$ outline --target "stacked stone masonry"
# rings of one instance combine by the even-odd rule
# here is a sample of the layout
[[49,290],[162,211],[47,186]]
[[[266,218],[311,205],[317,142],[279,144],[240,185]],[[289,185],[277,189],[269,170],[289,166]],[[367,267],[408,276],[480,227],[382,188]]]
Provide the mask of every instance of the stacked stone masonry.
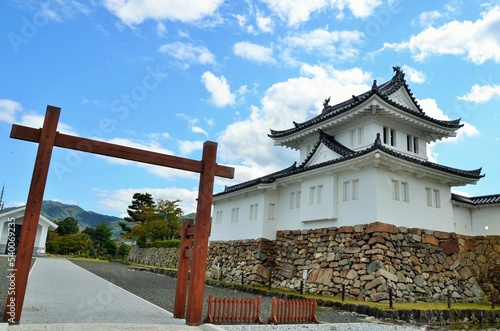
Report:
[[327,295],[339,295],[344,284],[346,296],[363,301],[383,302],[389,300],[389,288],[396,302],[435,301],[445,301],[448,292],[453,302],[487,302],[492,291],[497,294],[500,286],[500,236],[488,236],[474,237],[442,232],[402,227],[377,222],[371,224],[309,230],[278,231],[276,241],[270,241],[265,239],[210,242],[207,277],[231,283],[267,286],[272,273],[272,286],[299,291],[305,269],[307,273],[306,292]]
[[[402,227],[377,222],[370,224],[309,230],[278,231],[275,241],[264,239],[211,242],[207,264],[207,278],[218,279],[227,283],[261,286],[268,286],[270,277],[272,287],[299,291],[305,270],[307,270],[306,292],[338,296],[345,284],[345,296],[364,301],[387,302],[391,288],[395,302],[434,301],[445,301],[448,291],[453,302],[487,302],[493,290],[497,298],[500,288],[500,236],[482,236],[474,237],[442,232]],[[177,268],[177,249],[157,248],[140,249],[134,246],[129,255],[129,260],[151,266]]]

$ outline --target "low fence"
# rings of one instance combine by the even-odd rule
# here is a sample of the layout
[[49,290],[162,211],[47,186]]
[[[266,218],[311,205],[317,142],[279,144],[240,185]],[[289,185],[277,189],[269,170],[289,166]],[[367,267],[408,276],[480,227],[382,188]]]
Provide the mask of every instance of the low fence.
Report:
[[207,316],[205,319],[205,323],[256,323],[263,324],[260,314],[262,304],[262,300],[261,296],[254,299],[230,298],[222,298],[212,297],[210,294],[208,301],[208,309]]
[[271,315],[268,322],[272,324],[289,323],[319,323],[319,322],[316,316],[316,309],[317,303],[315,299],[308,300],[304,299],[295,300],[289,299],[277,299],[273,296],[271,304]]

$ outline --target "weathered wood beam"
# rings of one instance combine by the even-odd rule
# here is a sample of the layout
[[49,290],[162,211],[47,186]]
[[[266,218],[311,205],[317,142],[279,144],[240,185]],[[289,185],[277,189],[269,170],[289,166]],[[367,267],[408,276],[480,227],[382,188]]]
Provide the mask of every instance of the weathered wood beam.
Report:
[[9,290],[4,314],[3,321],[13,324],[17,324],[20,322],[27,285],[29,272],[31,263],[43,198],[54,142],[56,137],[56,133],[60,112],[60,108],[51,106],[47,106],[43,127],[43,129],[39,130],[38,148],[24,216],[17,253],[15,259],[15,267],[12,272],[15,285],[12,291]]
[[210,220],[213,195],[214,178],[216,159],[217,144],[213,142],[204,142],[202,158],[203,164],[203,170],[200,176],[200,180],[195,225],[192,260],[192,265],[190,277],[186,323],[189,325],[200,325],[202,321],[202,314],[204,291],[205,275],[208,253],[208,243],[211,225]]
[[[203,168],[203,162],[201,161],[184,158],[125,146],[68,135],[57,132],[55,139],[54,146],[85,152],[150,164],[194,172],[201,173]],[[24,140],[34,142],[39,142],[42,130],[14,124],[12,127],[10,137],[16,139]],[[234,178],[234,168],[216,164],[215,169],[215,176],[226,178]]]

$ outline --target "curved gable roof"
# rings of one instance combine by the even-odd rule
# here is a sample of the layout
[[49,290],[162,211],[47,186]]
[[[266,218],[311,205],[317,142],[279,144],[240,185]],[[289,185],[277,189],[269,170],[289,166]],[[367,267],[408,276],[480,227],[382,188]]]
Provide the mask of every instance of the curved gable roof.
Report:
[[[378,96],[383,100],[392,106],[399,109],[407,114],[415,116],[425,121],[444,127],[452,129],[457,129],[463,126],[458,119],[449,121],[436,119],[426,115],[413,95],[406,81],[404,72],[398,67],[393,67],[395,74],[392,79],[378,87],[375,79],[372,89],[357,96],[353,95],[352,98],[338,104],[330,106],[328,103],[329,99],[325,100],[324,108],[322,113],[311,119],[301,123],[293,122],[294,127],[286,130],[269,130],[272,132],[268,136],[272,138],[280,138],[297,132],[345,113],[361,104],[374,95]],[[391,100],[390,96],[401,88],[404,88],[407,93],[410,97],[417,110],[416,111]]]
[[318,149],[322,143],[328,148],[334,152],[344,157],[354,153],[355,152],[337,141],[333,136],[327,134],[321,130],[319,130],[319,139],[315,144],[312,150],[299,167],[305,167],[318,150]]
[[[279,179],[325,167],[361,157],[377,150],[401,160],[417,165],[449,174],[473,180],[478,180],[486,175],[481,174],[482,168],[471,170],[464,170],[441,165],[428,161],[409,156],[398,152],[390,148],[385,147],[381,142],[380,138],[380,134],[377,134],[374,144],[366,149],[358,151],[352,151],[352,153],[347,153],[341,157],[321,163],[307,166],[305,161],[298,167],[295,163],[290,167],[266,176],[232,186],[226,186],[224,191],[213,195],[214,197],[223,195],[228,193],[255,186],[259,184],[268,184],[274,182]],[[330,140],[332,137],[328,136]]]

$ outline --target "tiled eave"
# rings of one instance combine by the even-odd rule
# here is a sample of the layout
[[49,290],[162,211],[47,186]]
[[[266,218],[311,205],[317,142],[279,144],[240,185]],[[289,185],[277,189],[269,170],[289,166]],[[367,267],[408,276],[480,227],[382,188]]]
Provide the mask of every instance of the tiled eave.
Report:
[[347,109],[322,115],[302,124],[298,124],[292,129],[281,131],[271,131],[270,137],[274,140],[274,145],[283,145],[292,148],[299,149],[300,141],[307,137],[315,134],[319,130],[326,131],[331,128],[359,118],[380,114],[382,113],[391,115],[396,121],[400,121],[405,125],[411,124],[420,127],[422,131],[429,132],[429,140],[441,139],[447,137],[452,137],[456,135],[455,131],[462,126],[459,122],[459,120],[453,121],[454,125],[448,125],[452,122],[434,120],[427,116],[409,109],[403,110],[403,107],[393,102],[387,98],[384,98],[375,93],[367,98],[365,102],[360,102]]
[[[450,130],[454,131],[463,126],[460,122],[460,119],[448,121],[436,119],[429,116],[424,113],[410,89],[405,79],[405,75],[399,67],[393,67],[395,74],[392,79],[378,86],[375,80],[372,89],[357,96],[353,96],[349,99],[343,102],[330,106],[327,103],[319,115],[303,123],[294,123],[294,127],[284,130],[271,130],[269,137],[277,141],[284,141],[285,137],[289,136],[300,137],[297,133],[303,131],[313,132],[319,129],[325,129],[326,127],[320,124],[324,122],[328,122],[332,118],[340,116],[356,108],[371,107],[369,100],[372,96],[377,96],[391,106],[396,108],[402,113],[416,118],[420,121],[428,122],[432,126],[442,127],[446,132]],[[405,93],[410,97],[415,109],[411,109],[391,100],[389,97],[401,89],[404,89]]]
[[[382,165],[388,167],[390,171],[404,171],[413,172],[418,177],[427,177],[437,178],[443,183],[447,183],[451,186],[456,186],[475,183],[485,175],[481,173],[481,168],[474,170],[463,170],[445,166],[408,156],[385,147],[379,143],[375,143],[372,147],[336,159],[306,167],[304,166],[297,167],[295,164],[290,167],[275,173],[249,181],[232,186],[227,186],[224,191],[214,195],[215,200],[218,197],[242,190],[254,190],[259,188],[270,187],[278,181],[282,181],[311,172],[332,171],[340,171],[344,169],[351,169],[370,164],[377,167]],[[335,166],[333,170],[331,166]]]
[[456,204],[460,205],[464,205],[467,207],[477,207],[497,205],[500,204],[500,194],[488,195],[472,197],[467,197],[460,195],[452,193],[452,201]]

